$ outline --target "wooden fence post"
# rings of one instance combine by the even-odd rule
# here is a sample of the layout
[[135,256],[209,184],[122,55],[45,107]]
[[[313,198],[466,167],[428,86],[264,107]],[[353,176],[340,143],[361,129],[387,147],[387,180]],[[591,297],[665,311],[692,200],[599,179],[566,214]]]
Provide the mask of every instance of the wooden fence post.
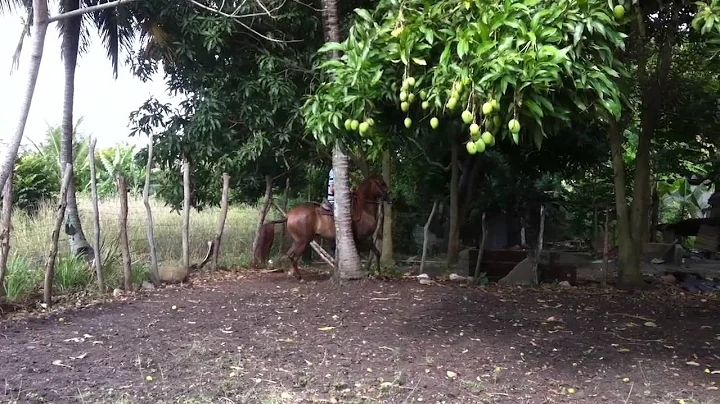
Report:
[[545,212],[545,208],[544,204],[540,204],[540,220],[538,236],[536,250],[534,254],[533,264],[532,269],[533,279],[535,284],[539,284],[538,267],[543,245],[544,232]]
[[436,211],[437,205],[437,201],[434,201],[432,208],[425,225],[424,226],[424,234],[423,247],[420,265],[419,273],[421,274],[423,273],[426,259],[428,243],[430,229],[430,225],[432,221]]
[[228,211],[229,199],[229,189],[230,177],[228,173],[223,173],[223,184],[221,202],[221,209],[217,225],[216,233],[214,237],[212,249],[212,256],[211,271],[215,271],[217,267],[221,242]]
[[153,144],[152,136],[149,136],[148,149],[148,158],[146,168],[146,174],[143,195],[143,202],[145,207],[147,219],[147,235],[150,253],[150,267],[149,271],[152,282],[156,287],[160,285],[159,272],[158,268],[156,247],[154,238],[153,219],[151,207],[149,201],[152,162]]
[[94,257],[94,263],[97,279],[98,289],[101,294],[105,292],[104,281],[102,271],[102,255],[100,249],[100,222],[97,187],[97,178],[95,160],[95,149],[97,141],[95,137],[90,138],[89,153],[91,195],[92,201],[93,215],[94,235],[93,239]]
[[474,276],[476,280],[480,278],[480,270],[482,262],[488,232],[486,224],[486,213],[483,211],[481,220],[482,232],[481,240],[479,244],[479,249],[475,267]]
[[128,207],[128,191],[126,179],[124,175],[118,175],[117,178],[118,193],[120,201],[119,223],[120,237],[120,246],[122,258],[124,285],[124,289],[128,292],[132,290],[132,274],[131,261],[127,229]]
[[63,173],[59,198],[60,198],[55,217],[54,227],[52,233],[51,244],[50,251],[47,258],[45,267],[44,290],[44,301],[48,309],[52,304],[52,287],[53,283],[55,262],[57,254],[60,229],[62,225],[64,218],[67,202],[67,189],[72,176],[72,164],[67,163]]
[[[263,204],[258,214],[258,218],[257,222],[256,231],[253,243],[251,249],[251,255],[254,257],[256,249],[257,244],[259,241],[259,237],[262,226],[271,205],[272,199],[273,177],[268,175],[265,178],[265,192]],[[262,263],[256,262],[255,265],[259,265]],[[253,262],[255,260],[253,257]]]
[[9,258],[10,246],[11,225],[12,221],[13,193],[12,189],[13,175],[13,171],[11,171],[2,190],[3,200],[2,212],[0,215],[0,298],[2,298],[4,294],[4,280],[7,270],[7,263]]
[[188,272],[190,267],[189,246],[189,225],[190,203],[190,163],[186,158],[183,163],[183,200],[182,223],[182,267]]

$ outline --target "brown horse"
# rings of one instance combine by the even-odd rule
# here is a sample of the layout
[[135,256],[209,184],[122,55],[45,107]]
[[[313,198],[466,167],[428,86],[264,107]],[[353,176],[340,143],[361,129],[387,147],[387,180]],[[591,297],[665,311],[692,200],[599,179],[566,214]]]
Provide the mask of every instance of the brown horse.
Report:
[[[336,236],[333,212],[327,205],[314,202],[308,202],[296,206],[289,210],[285,219],[268,222],[261,227],[260,240],[266,240],[264,233],[274,229],[266,224],[275,224],[287,222],[287,229],[294,241],[287,254],[293,265],[293,274],[297,279],[301,279],[298,262],[309,243],[317,236],[330,240],[334,240]],[[368,245],[375,255],[379,266],[380,253],[372,242],[367,243],[367,238],[372,236],[377,226],[377,205],[379,201],[392,203],[393,198],[385,181],[378,175],[372,175],[363,181],[352,194],[351,205],[351,219],[353,235],[357,246],[364,242]],[[262,246],[269,250],[273,242]]]

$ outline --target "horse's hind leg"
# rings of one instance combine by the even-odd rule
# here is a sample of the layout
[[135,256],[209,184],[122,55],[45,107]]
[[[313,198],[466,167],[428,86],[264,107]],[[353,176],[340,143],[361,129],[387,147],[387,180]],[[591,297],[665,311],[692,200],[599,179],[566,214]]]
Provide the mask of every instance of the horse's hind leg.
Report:
[[293,268],[292,273],[299,281],[302,277],[298,266],[298,262],[304,251],[306,247],[307,243],[302,243],[294,240],[293,244],[288,252],[288,257],[290,258]]

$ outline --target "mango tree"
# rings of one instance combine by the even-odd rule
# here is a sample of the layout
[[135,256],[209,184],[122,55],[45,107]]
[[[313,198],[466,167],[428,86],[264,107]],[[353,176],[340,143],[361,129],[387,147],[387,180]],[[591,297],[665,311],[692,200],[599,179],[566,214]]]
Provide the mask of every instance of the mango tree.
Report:
[[[304,6],[292,3],[275,10],[274,20],[259,18],[251,33],[235,20],[207,10],[200,10],[161,1],[146,1],[136,4],[135,13],[138,19],[152,22],[162,28],[161,40],[149,41],[134,61],[136,75],[146,79],[160,68],[158,61],[162,61],[169,90],[182,94],[184,99],[177,109],[151,98],[131,115],[132,135],[141,133],[153,136],[154,146],[153,153],[162,170],[161,176],[169,180],[157,185],[157,195],[177,209],[183,201],[179,167],[184,157],[192,161],[193,203],[196,208],[219,203],[222,171],[231,175],[231,202],[255,201],[265,190],[265,176],[280,176],[290,169],[297,174],[299,163],[310,163],[317,153],[313,143],[302,138],[298,108],[311,77],[309,55],[321,44],[320,27],[311,10]],[[281,6],[280,2],[267,2],[274,7]],[[146,153],[140,152],[138,157],[144,160]],[[270,37],[284,38],[280,40],[265,39]]]
[[374,10],[355,9],[357,15],[345,41],[326,43],[321,52],[342,52],[341,58],[325,61],[320,68],[330,78],[320,85],[302,108],[306,127],[320,142],[326,144],[341,140],[346,143],[364,142],[370,148],[383,142],[388,127],[396,123],[386,121],[383,111],[392,104],[403,114],[402,124],[410,131],[422,124],[448,133],[453,157],[451,185],[451,231],[447,260],[455,262],[458,246],[458,159],[462,142],[467,153],[482,153],[500,141],[519,143],[531,142],[540,149],[544,139],[567,127],[573,114],[597,115],[606,120],[615,120],[621,115],[622,97],[615,79],[627,74],[626,69],[614,56],[616,49],[623,49],[626,35],[619,32],[617,19],[625,11],[599,0],[539,0],[465,1],[381,0]]

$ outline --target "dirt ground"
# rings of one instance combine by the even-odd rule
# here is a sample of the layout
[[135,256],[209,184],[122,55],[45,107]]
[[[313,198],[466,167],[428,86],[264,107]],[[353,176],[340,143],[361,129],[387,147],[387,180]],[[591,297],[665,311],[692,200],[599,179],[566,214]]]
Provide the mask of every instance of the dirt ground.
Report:
[[633,294],[582,288],[507,288],[440,284],[422,285],[413,279],[389,281],[367,280],[339,286],[321,277],[301,283],[283,274],[267,274],[249,271],[197,279],[189,286],[169,287],[107,302],[38,313],[13,313],[0,320],[0,401],[30,403],[277,403],[288,402],[391,403],[427,402],[432,403],[720,403],[720,311],[717,297],[684,294],[675,288]]

